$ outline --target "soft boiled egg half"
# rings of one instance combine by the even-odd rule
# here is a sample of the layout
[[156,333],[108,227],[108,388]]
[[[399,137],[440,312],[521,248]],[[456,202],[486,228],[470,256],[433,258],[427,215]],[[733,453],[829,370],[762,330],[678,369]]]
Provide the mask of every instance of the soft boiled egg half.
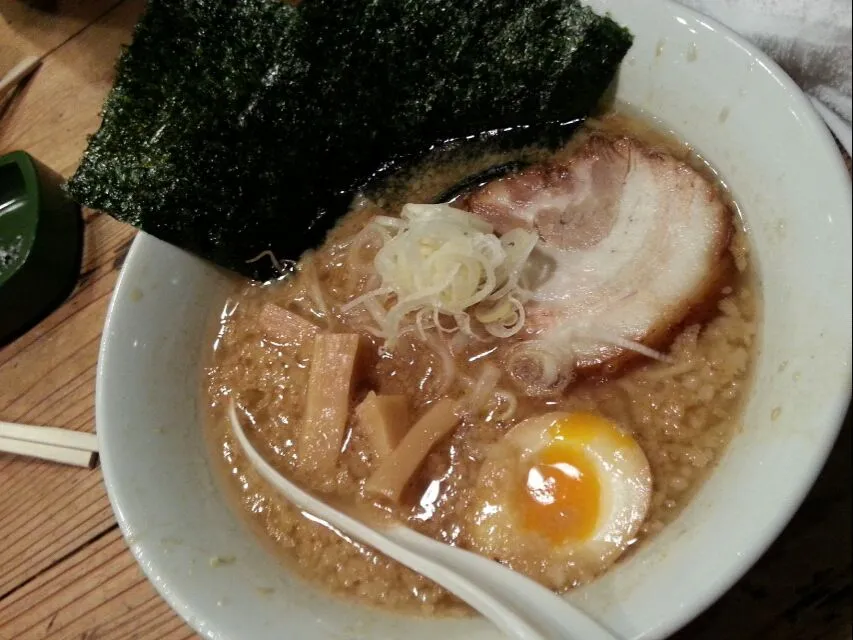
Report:
[[648,459],[634,438],[603,417],[589,413],[555,412],[523,420],[491,448],[479,475],[468,531],[468,544],[484,555],[503,562],[553,588],[566,588],[586,582],[602,572],[622,554],[634,538],[648,511],[652,490],[652,479]]

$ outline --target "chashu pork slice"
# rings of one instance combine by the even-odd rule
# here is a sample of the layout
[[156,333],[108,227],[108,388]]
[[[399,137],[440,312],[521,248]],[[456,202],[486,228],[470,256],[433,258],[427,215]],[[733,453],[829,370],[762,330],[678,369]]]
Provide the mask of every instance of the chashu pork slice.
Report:
[[531,263],[532,300],[527,304],[526,337],[564,342],[559,349],[572,355],[576,369],[615,369],[633,354],[613,338],[626,339],[657,349],[665,347],[674,330],[719,290],[730,271],[729,242],[733,227],[732,215],[716,188],[695,170],[670,155],[651,150],[630,137],[610,138],[598,135],[589,138],[562,164],[540,164],[492,182],[471,193],[457,204],[491,222],[499,234],[518,227],[536,230],[542,239]]

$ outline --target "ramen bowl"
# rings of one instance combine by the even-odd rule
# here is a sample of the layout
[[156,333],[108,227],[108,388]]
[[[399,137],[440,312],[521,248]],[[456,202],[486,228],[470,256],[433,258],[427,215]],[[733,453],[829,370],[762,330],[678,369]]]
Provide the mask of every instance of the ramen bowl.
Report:
[[[762,287],[763,315],[755,377],[740,430],[697,495],[675,521],[599,579],[565,596],[626,640],[655,639],[667,636],[711,604],[750,567],[786,524],[812,485],[837,435],[851,392],[851,195],[849,178],[834,142],[799,89],[773,62],[718,24],[675,4],[596,0],[590,3],[599,12],[608,11],[635,34],[634,45],[623,63],[616,87],[616,98],[645,113],[693,147],[713,166],[742,209]],[[230,509],[214,478],[202,429],[201,392],[204,337],[227,289],[228,276],[204,261],[140,233],[126,261],[109,310],[100,354],[96,396],[97,428],[107,490],[123,534],[146,575],[175,610],[204,637],[219,639],[314,638],[430,639],[436,637],[486,640],[500,635],[483,619],[426,619],[373,610],[333,597],[304,583],[280,564]]]

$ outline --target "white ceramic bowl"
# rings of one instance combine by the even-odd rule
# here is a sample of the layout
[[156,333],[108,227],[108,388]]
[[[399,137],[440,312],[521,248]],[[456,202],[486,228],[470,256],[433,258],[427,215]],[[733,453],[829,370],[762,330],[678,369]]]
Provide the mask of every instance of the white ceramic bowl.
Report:
[[[773,63],[720,25],[672,3],[594,0],[591,5],[629,26],[637,38],[619,76],[618,97],[654,115],[708,158],[737,198],[746,216],[763,281],[765,318],[756,382],[746,411],[744,432],[735,438],[720,465],[681,517],[628,561],[570,598],[626,639],[663,638],[695,616],[741,576],[782,529],[811,486],[837,433],[851,390],[851,200],[849,179],[830,136],[798,89]],[[107,489],[122,530],[143,569],[165,599],[205,637],[232,640],[279,638],[496,639],[498,633],[482,620],[438,621],[408,619],[346,604],[302,584],[276,563],[224,503],[210,475],[197,406],[204,327],[221,302],[223,275],[204,262],[142,234],[133,245],[114,295],[101,349],[97,382],[97,427]],[[213,568],[208,560],[215,555],[235,556],[235,563]]]

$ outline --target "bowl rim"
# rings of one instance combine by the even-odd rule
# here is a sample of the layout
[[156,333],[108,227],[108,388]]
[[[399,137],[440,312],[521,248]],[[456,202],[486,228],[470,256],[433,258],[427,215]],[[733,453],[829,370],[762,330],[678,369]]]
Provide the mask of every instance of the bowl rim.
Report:
[[[170,589],[155,571],[142,544],[130,544],[131,528],[127,513],[122,507],[120,471],[111,453],[113,447],[109,428],[103,419],[110,399],[105,389],[109,384],[106,372],[110,365],[112,325],[116,322],[117,310],[128,297],[125,293],[133,285],[129,275],[161,241],[140,231],[135,237],[115,285],[106,315],[98,355],[95,398],[96,428],[104,483],[111,506],[123,536],[140,567],[163,599],[199,633],[213,638],[214,631],[199,623],[204,619],[198,606],[182,592]],[[762,536],[755,535],[745,541],[737,553],[738,561],[729,563],[728,570],[714,583],[708,583],[691,597],[689,605],[672,612],[653,632],[664,638],[684,626],[708,608],[746,574],[777,538],[800,507],[822,470],[843,425],[853,393],[853,369],[851,365],[851,346],[849,340],[846,346],[847,369],[845,378],[838,386],[835,403],[829,410],[833,420],[821,429],[813,446],[815,464],[800,472],[796,491],[788,495],[775,511],[773,519],[765,523]],[[662,0],[669,12],[704,25],[757,60],[784,90],[800,118],[804,119],[812,133],[819,139],[824,153],[834,157],[837,171],[847,179],[847,194],[850,201],[851,184],[846,166],[836,141],[805,94],[778,64],[757,47],[728,27],[694,9],[670,0]]]

